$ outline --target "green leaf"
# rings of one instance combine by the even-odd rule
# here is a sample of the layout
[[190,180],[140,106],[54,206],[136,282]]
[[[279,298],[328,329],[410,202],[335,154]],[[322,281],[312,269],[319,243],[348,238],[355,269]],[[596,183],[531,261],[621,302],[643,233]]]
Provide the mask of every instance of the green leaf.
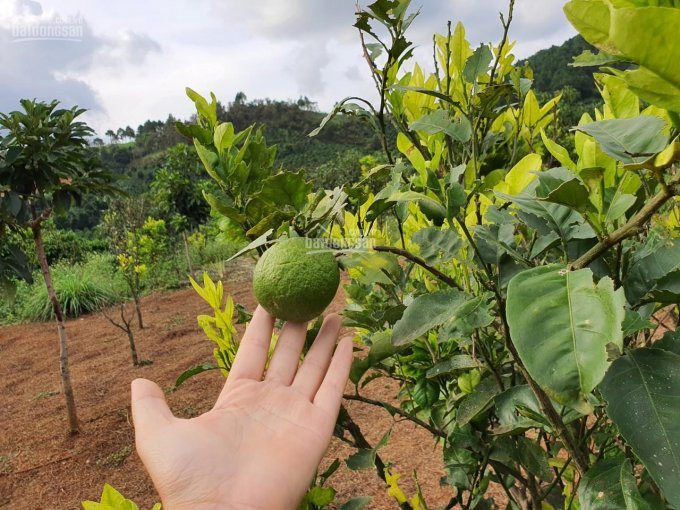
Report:
[[410,129],[432,135],[444,132],[453,139],[462,143],[467,142],[470,138],[472,132],[470,123],[464,119],[459,119],[455,121],[450,120],[448,112],[440,109],[435,111],[416,120],[410,125]]
[[565,242],[577,239],[587,239],[594,238],[596,234],[579,213],[564,205],[549,203],[528,195],[511,196],[501,193],[495,193],[500,197],[516,204],[520,210],[518,216],[522,222],[544,235],[555,233]]
[[631,263],[624,282],[624,286],[628,302],[634,305],[647,298],[651,298],[658,302],[675,303],[680,292],[677,283],[680,278],[680,238],[657,241],[650,238],[648,242],[649,246],[647,250],[638,252]]
[[471,356],[464,354],[455,355],[443,361],[436,363],[432,368],[427,371],[426,376],[428,378],[434,378],[439,376],[450,375],[460,370],[466,370],[478,368],[479,364]]
[[307,204],[307,196],[310,192],[312,188],[311,182],[306,182],[301,172],[296,173],[288,172],[281,172],[281,173],[271,176],[264,180],[261,190],[252,197],[257,199],[272,203],[280,207],[287,206],[291,206],[300,212]]
[[532,474],[544,481],[550,481],[553,477],[548,461],[548,456],[546,451],[535,441],[523,436],[519,436],[515,439],[518,441],[516,458],[519,464]]
[[593,53],[589,50],[585,50],[580,54],[574,57],[572,62],[569,65],[573,67],[580,67],[601,66],[615,64],[625,60],[620,57],[608,54],[604,52]]
[[353,498],[339,507],[339,510],[362,510],[365,506],[371,502],[372,497],[364,496]]
[[476,83],[478,77],[486,74],[493,57],[492,53],[488,45],[483,45],[479,46],[467,60],[463,70],[463,78],[469,83]]
[[245,247],[239,251],[227,260],[228,262],[237,258],[249,251],[255,249],[268,243],[269,236],[273,233],[273,229],[271,229],[264,233]]
[[567,149],[548,138],[543,129],[541,129],[541,138],[546,148],[557,161],[565,167],[572,171],[576,171],[576,164],[570,157]]
[[626,338],[636,333],[645,329],[655,328],[657,326],[650,321],[644,318],[636,311],[627,309],[625,312],[625,317],[622,325],[623,333],[623,337]]
[[394,326],[392,344],[398,346],[408,344],[428,331],[456,317],[466,303],[472,300],[470,296],[456,289],[447,289],[440,291],[421,295],[417,297],[409,304],[402,317]]
[[608,44],[609,34],[610,15],[608,6],[603,0],[570,0],[564,7],[564,11],[568,19],[580,34],[591,44],[606,51],[612,51],[611,44]]
[[427,263],[432,264],[438,261],[439,258],[450,259],[454,257],[463,244],[462,241],[455,231],[448,229],[444,229],[433,227],[428,227],[415,232],[412,236],[412,241],[420,247],[420,255]]
[[509,388],[496,396],[494,399],[495,413],[499,421],[500,427],[494,431],[497,434],[513,434],[517,432],[521,432],[529,428],[539,427],[543,427],[547,425],[547,421],[538,421],[519,411],[521,409],[525,409],[530,410],[532,416],[542,416],[542,412],[539,404],[534,394],[529,386],[525,384]]
[[203,195],[205,199],[213,209],[224,216],[233,220],[240,224],[244,223],[245,219],[245,216],[239,212],[236,208],[228,204],[221,198],[209,193],[204,190]]
[[392,330],[384,330],[373,333],[370,338],[371,343],[369,349],[368,355],[364,359],[358,358],[354,358],[350,374],[350,379],[354,384],[358,384],[362,377],[369,368],[376,365],[382,361],[399,352],[400,348],[395,347],[391,342],[392,334]]
[[375,460],[376,454],[375,450],[371,449],[359,449],[358,451],[350,456],[346,459],[346,463],[349,469],[354,470],[370,469],[375,467]]
[[629,70],[624,72],[614,69],[609,70],[625,81],[629,89],[645,101],[657,106],[673,111],[680,111],[680,87],[677,87],[650,71],[644,68],[640,68],[633,70]]
[[200,364],[197,364],[186,370],[177,378],[174,385],[174,389],[179,388],[185,381],[194,376],[202,373],[207,371],[219,369],[218,365],[211,363],[204,363]]
[[680,402],[680,356],[671,352],[654,348],[643,348],[634,350],[614,361],[600,387],[603,397],[608,403],[607,414],[617,426],[621,434],[647,469],[650,475],[661,489],[664,495],[673,506],[680,507],[680,423],[678,417],[678,402]]
[[305,501],[318,507],[323,507],[329,505],[335,498],[336,492],[333,488],[327,487],[323,487],[315,486],[311,487],[305,496]]
[[612,343],[623,349],[621,325],[624,317],[624,297],[621,289],[615,291],[612,280],[604,277],[594,286],[591,269],[567,271],[558,265],[550,265],[526,270],[513,278],[508,285],[507,316],[512,340],[529,373],[555,401],[579,409],[587,409],[586,398],[602,379],[608,367],[606,345]]
[[604,510],[613,509],[638,510],[649,509],[649,506],[639,493],[635,478],[632,473],[630,462],[624,458],[613,458],[600,461],[589,469],[584,475],[579,485],[578,492],[578,499],[582,510]]
[[634,118],[604,120],[578,126],[574,128],[591,136],[597,141],[605,153],[619,161],[626,163],[638,163],[663,150],[668,145],[668,137],[662,133],[666,124],[661,118],[649,115],[642,115]]
[[476,386],[471,394],[467,395],[460,401],[457,412],[456,419],[457,424],[461,427],[465,425],[476,416],[486,409],[500,390],[492,377],[487,377]]
[[320,480],[322,485],[326,482],[328,478],[334,474],[341,465],[340,460],[336,458],[323,473],[319,475]]
[[411,91],[420,93],[434,97],[446,102],[454,106],[459,106],[459,102],[455,101],[449,96],[437,91],[421,87],[407,86],[402,86],[398,85],[391,88],[405,92]]
[[[677,28],[680,24],[680,9],[669,7],[646,7],[644,8],[633,8],[611,9],[611,21],[609,33],[609,38],[621,53],[632,60],[676,87],[680,88],[680,44],[668,44],[669,41],[677,41]],[[650,48],[663,48],[663,51],[650,51]]]
[[652,347],[665,350],[676,354],[680,355],[680,329],[676,329],[675,331],[669,331],[665,332],[662,338],[652,344]]
[[538,173],[538,182],[535,188],[535,196],[540,199],[550,202],[565,205],[581,212],[594,208],[589,200],[589,190],[576,174],[562,167],[550,169],[546,171]]

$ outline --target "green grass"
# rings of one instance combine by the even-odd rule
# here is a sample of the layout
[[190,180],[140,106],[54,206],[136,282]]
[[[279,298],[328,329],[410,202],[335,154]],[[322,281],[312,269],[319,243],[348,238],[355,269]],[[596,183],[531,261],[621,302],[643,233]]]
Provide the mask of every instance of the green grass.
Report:
[[[83,265],[68,265],[58,264],[53,267],[51,271],[56,294],[65,316],[71,318],[92,312],[100,310],[125,298],[124,285],[116,273],[112,257],[108,255],[93,255]],[[34,283],[20,305],[19,317],[25,321],[47,321],[54,318],[53,308],[48,298],[46,287],[41,277],[37,276]]]

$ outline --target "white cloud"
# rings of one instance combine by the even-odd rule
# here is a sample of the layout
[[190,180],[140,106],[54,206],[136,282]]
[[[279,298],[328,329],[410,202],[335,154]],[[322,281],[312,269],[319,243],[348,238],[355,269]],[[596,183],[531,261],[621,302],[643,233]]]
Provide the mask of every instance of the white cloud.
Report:
[[[125,125],[135,126],[147,119],[165,119],[169,113],[186,118],[191,112],[191,104],[183,93],[187,84],[206,94],[212,89],[225,103],[241,90],[250,98],[295,99],[304,94],[327,110],[338,100],[351,94],[375,99],[372,80],[361,53],[354,21],[354,0],[201,0],[168,2],[161,0],[98,2],[79,0],[0,0],[0,54],[4,55],[0,73],[0,112],[16,108],[21,97],[54,98],[93,109],[87,118],[99,132]],[[507,0],[413,0],[412,8],[422,6],[420,15],[413,24],[409,37],[417,47],[415,58],[426,68],[431,68],[431,39],[433,32],[445,32],[447,19],[464,22],[471,43],[498,41],[502,33],[498,13],[507,9]],[[562,14],[563,0],[517,0],[510,37],[517,40],[516,54],[523,58],[542,48],[559,43],[574,34]],[[33,23],[71,14],[83,15],[83,42],[49,41],[15,43],[10,29],[20,23]]]

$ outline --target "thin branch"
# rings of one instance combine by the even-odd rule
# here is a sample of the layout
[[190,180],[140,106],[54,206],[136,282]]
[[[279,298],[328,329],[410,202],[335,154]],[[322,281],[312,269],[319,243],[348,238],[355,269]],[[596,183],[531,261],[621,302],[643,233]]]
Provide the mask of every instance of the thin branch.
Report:
[[443,282],[450,286],[462,291],[464,289],[452,278],[430,265],[421,258],[406,250],[388,246],[373,246],[374,251],[392,253],[403,257],[411,261],[424,268]]
[[624,225],[610,234],[603,237],[594,247],[589,250],[570,265],[570,270],[577,270],[587,266],[598,258],[610,248],[616,245],[626,239],[639,233],[644,224],[672,197],[678,194],[678,184],[680,181],[680,177],[675,177],[669,186],[664,186],[649,202]]
[[508,17],[506,21],[501,14],[501,20],[504,28],[504,32],[497,56],[494,63],[490,76],[489,85],[493,85],[493,84],[501,56],[502,56],[503,49],[507,43],[509,29],[512,21],[514,8],[515,0],[510,0],[509,4]]
[[353,400],[383,408],[384,409],[391,414],[396,414],[414,423],[427,430],[434,435],[441,438],[446,438],[447,434],[424,421],[414,416],[413,416],[399,408],[383,402],[364,397],[358,394],[344,394],[343,398],[347,400]]

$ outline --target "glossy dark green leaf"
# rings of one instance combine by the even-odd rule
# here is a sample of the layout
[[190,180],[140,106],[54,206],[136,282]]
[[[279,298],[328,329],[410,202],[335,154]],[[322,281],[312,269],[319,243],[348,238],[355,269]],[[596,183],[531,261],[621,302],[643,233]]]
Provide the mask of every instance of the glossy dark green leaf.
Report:
[[600,461],[589,469],[584,475],[579,485],[578,492],[578,499],[582,510],[648,510],[649,506],[639,493],[635,478],[632,473],[630,462],[624,458],[615,458]]
[[500,389],[492,377],[487,377],[480,382],[474,389],[472,393],[466,396],[461,400],[457,411],[456,420],[457,424],[462,427],[468,423],[477,415],[489,407],[493,399],[500,391]]
[[676,507],[680,507],[680,403],[680,355],[658,348],[642,348],[631,351],[614,361],[600,386],[602,395],[607,402],[607,414],[617,426],[624,439],[643,463],[670,503]]
[[665,350],[676,354],[680,355],[680,329],[676,329],[675,331],[669,331],[665,332],[662,338],[652,344],[652,347]]
[[680,277],[680,238],[656,241],[647,241],[650,245],[646,250],[638,252],[628,271],[624,282],[624,286],[629,303],[636,304],[647,297],[660,302],[676,303],[680,292],[680,288],[677,288]]
[[466,370],[478,368],[479,364],[471,356],[464,354],[456,355],[443,361],[439,362],[433,367],[427,371],[426,376],[428,378],[434,378],[440,376],[445,376],[450,375],[460,370]]

